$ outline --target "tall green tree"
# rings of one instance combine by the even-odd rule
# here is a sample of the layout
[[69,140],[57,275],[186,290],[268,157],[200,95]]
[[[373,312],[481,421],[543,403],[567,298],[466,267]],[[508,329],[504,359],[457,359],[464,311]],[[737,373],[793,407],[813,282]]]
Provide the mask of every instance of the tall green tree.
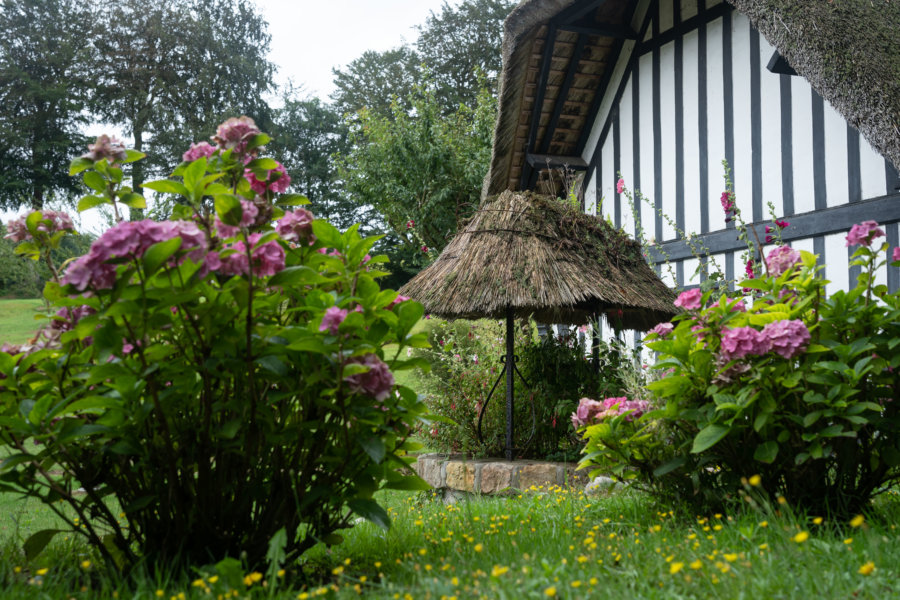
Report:
[[73,155],[84,151],[85,139],[78,128],[89,120],[85,109],[90,88],[89,72],[93,54],[90,39],[93,18],[84,3],[73,0],[1,0],[0,20],[0,207],[13,210],[24,204],[40,210],[50,197],[75,193],[75,183],[67,174],[67,166]]
[[162,3],[139,0],[99,0],[98,23],[102,24],[95,42],[100,55],[101,66],[94,109],[106,121],[122,126],[133,139],[133,148],[150,154],[149,160],[132,163],[133,188],[139,192],[147,175],[144,168],[159,172],[175,166],[160,161],[179,155],[194,141],[207,138],[227,115],[244,114],[255,118],[263,128],[269,125],[268,108],[262,97],[272,88],[273,66],[268,57],[270,39],[266,23],[251,0],[172,0]]
[[422,62],[427,65],[432,79],[437,87],[437,94],[445,108],[452,109],[462,103],[473,107],[483,84],[479,79],[482,73],[491,90],[496,94],[498,77],[502,67],[502,54],[501,49],[504,21],[516,4],[511,0],[464,0],[454,7],[445,0],[439,13],[432,12],[424,25],[418,27],[420,34],[415,46]]
[[297,93],[292,90],[285,94],[282,107],[274,111],[273,141],[267,146],[270,153],[286,165],[294,190],[307,196],[311,201],[310,208],[318,218],[325,218],[344,230],[356,222],[368,224],[372,221],[371,208],[357,205],[347,194],[338,172],[336,157],[349,151],[349,131],[340,113],[335,107],[316,98],[297,99],[292,97]]
[[[342,69],[332,68],[336,90],[331,96],[335,106],[341,113],[352,114],[364,109],[383,115],[390,115],[392,105],[397,97],[404,98],[421,79],[420,58],[414,49],[404,45],[384,52],[367,51]],[[410,107],[401,99],[405,106]]]
[[407,110],[399,103],[394,103],[390,117],[363,108],[351,129],[351,151],[341,160],[341,174],[348,192],[357,204],[373,208],[383,219],[382,232],[389,236],[387,243],[396,277],[392,284],[402,283],[416,272],[447,244],[462,220],[471,215],[479,202],[482,183],[489,164],[493,129],[496,112],[496,100],[487,88],[482,89],[473,108],[461,105],[452,113],[446,116],[433,85],[419,85],[407,98],[413,109]]
[[464,0],[454,8],[445,1],[439,13],[432,12],[424,24],[419,27],[419,37],[413,47],[405,45],[385,52],[368,51],[341,69],[333,69],[336,90],[331,97],[338,109],[345,113],[355,113],[364,108],[385,116],[392,115],[392,106],[398,103],[408,111],[411,107],[408,98],[416,85],[428,80],[444,113],[454,113],[460,104],[474,106],[483,84],[478,78],[483,76],[491,90],[496,92],[497,78],[501,68],[501,49],[504,20],[516,3],[511,0]]

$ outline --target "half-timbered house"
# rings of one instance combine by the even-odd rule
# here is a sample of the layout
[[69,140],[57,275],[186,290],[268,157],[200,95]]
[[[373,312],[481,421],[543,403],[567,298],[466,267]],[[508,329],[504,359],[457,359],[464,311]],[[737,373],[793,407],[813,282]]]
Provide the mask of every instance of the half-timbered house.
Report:
[[[493,156],[483,195],[555,186],[561,168],[581,175],[585,210],[605,215],[616,225],[653,242],[651,257],[670,286],[696,286],[704,275],[684,235],[709,252],[699,260],[716,262],[729,280],[742,275],[741,248],[733,223],[727,223],[719,200],[724,187],[722,162],[729,164],[737,201],[745,220],[761,230],[773,214],[790,222],[783,239],[795,247],[817,253],[825,267],[830,289],[847,288],[856,278],[843,237],[852,224],[871,219],[881,223],[892,246],[900,245],[900,178],[894,164],[873,148],[871,127],[866,138],[823,97],[838,86],[804,79],[752,24],[749,17],[719,0],[525,0],[506,21],[503,74]],[[639,189],[649,202],[632,204],[615,189],[620,173],[629,188]],[[884,268],[876,276],[894,290],[900,288],[900,269]],[[898,128],[887,146],[900,147]],[[897,8],[882,18],[897,20]],[[884,139],[873,143],[884,151]],[[891,26],[896,37],[900,23]]]

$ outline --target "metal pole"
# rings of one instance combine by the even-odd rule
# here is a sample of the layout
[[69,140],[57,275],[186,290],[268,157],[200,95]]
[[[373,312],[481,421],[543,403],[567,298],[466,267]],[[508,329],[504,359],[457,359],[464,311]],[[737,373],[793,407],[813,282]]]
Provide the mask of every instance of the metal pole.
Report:
[[514,363],[515,359],[514,352],[514,312],[512,306],[507,306],[506,313],[506,416],[507,423],[505,456],[507,460],[514,460],[514,455],[513,449],[514,429]]

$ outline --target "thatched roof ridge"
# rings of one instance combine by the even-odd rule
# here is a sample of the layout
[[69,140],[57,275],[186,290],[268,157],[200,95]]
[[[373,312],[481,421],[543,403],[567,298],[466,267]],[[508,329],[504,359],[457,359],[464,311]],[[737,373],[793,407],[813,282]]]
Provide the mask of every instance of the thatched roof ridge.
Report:
[[842,0],[833,2],[784,0],[727,0],[749,17],[754,26],[800,75],[852,125],[858,129],[873,147],[900,169],[900,3],[895,0]]
[[417,275],[401,289],[401,293],[423,303],[429,312],[449,318],[503,318],[510,304],[519,318],[534,315],[539,321],[553,323],[586,323],[595,315],[606,313],[610,322],[628,328],[645,330],[675,314],[674,294],[659,278],[644,260],[639,244],[603,220],[583,213],[563,201],[526,192],[505,192],[498,197],[488,199],[448,245],[434,263]]
[[491,164],[482,189],[482,198],[498,193],[508,188],[506,179],[513,153],[512,146],[515,142],[517,123],[523,99],[523,91],[530,59],[529,50],[539,29],[558,13],[578,0],[523,0],[510,14],[504,22],[504,36],[502,46],[503,69],[500,75],[499,108],[493,141]]

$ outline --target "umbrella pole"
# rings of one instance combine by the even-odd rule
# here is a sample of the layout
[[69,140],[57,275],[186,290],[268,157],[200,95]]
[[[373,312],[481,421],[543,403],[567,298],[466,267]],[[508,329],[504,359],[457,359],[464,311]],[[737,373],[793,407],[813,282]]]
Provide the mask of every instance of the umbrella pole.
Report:
[[513,442],[514,434],[514,367],[515,363],[514,350],[514,312],[512,306],[508,305],[506,311],[506,414],[506,421],[507,421],[505,454],[507,460],[514,460]]

